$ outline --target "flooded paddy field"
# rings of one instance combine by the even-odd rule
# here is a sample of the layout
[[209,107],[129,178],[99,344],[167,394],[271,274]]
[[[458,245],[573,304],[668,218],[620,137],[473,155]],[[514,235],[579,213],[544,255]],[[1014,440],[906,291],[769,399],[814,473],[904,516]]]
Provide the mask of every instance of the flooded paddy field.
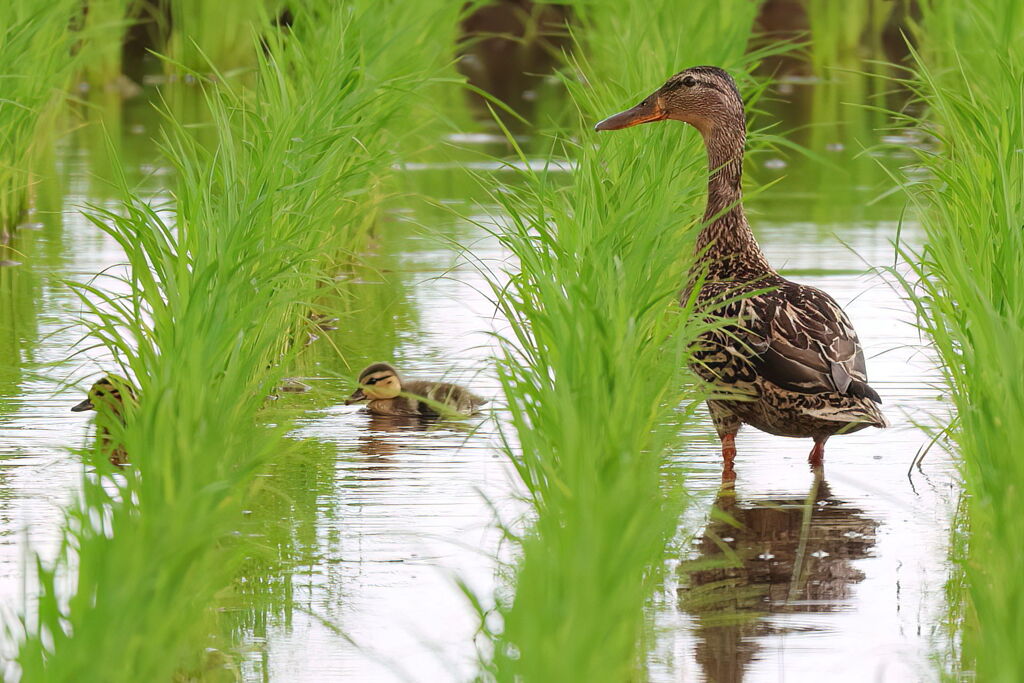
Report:
[[601,682],[1018,681],[1024,595],[1018,434],[1024,427],[1024,240],[1024,102],[1024,4],[1006,0],[967,5],[950,0],[623,2],[268,0],[214,4],[182,0],[24,0],[7,7],[0,33],[0,679],[14,683],[357,681]]
[[[295,375],[313,388],[303,395],[282,394],[265,413],[294,419],[295,453],[262,473],[261,490],[241,532],[265,537],[268,554],[246,565],[226,606],[223,649],[235,653],[231,669],[245,681],[431,681],[472,679],[476,672],[479,621],[459,582],[484,596],[500,585],[500,561],[511,559],[496,523],[524,524],[523,488],[502,449],[502,433],[512,434],[491,359],[498,350],[492,332],[504,329],[478,266],[510,258],[497,240],[473,221],[499,225],[503,216],[458,169],[494,149],[492,139],[460,137],[452,159],[439,163],[412,158],[399,174],[406,191],[389,200],[365,266],[345,287],[351,313],[337,330],[325,330],[302,359]],[[687,429],[685,446],[672,454],[673,471],[684,472],[691,502],[681,519],[666,578],[648,608],[654,632],[648,672],[652,681],[934,680],[934,653],[943,651],[944,585],[951,572],[948,543],[960,491],[952,459],[939,446],[931,449],[919,468],[910,466],[930,438],[918,425],[942,420],[947,411],[933,357],[915,329],[913,316],[887,268],[894,263],[894,239],[919,245],[922,233],[897,198],[878,200],[886,181],[879,160],[841,150],[835,139],[825,166],[797,155],[767,158],[756,172],[759,181],[783,180],[747,204],[754,230],[771,262],[787,277],[827,290],[846,308],[865,346],[871,381],[882,396],[891,427],[831,439],[822,476],[815,476],[805,463],[810,443],[744,430],[739,435],[735,490],[722,486],[720,449],[705,411]],[[9,619],[24,596],[28,547],[52,558],[66,506],[75,498],[83,463],[73,450],[89,442],[91,420],[69,410],[108,360],[100,350],[71,354],[84,330],[76,324],[81,305],[64,282],[85,282],[125,261],[119,246],[80,215],[81,206],[113,201],[98,177],[101,151],[85,127],[58,145],[56,178],[41,188],[36,210],[8,247],[20,264],[0,267],[0,590]],[[410,376],[458,381],[491,400],[486,416],[459,423],[422,424],[372,416],[344,403],[363,364],[386,358]],[[149,143],[157,122],[142,102],[110,114],[119,120],[121,164],[153,198],[167,197],[173,176]],[[452,245],[471,249],[472,261]]]

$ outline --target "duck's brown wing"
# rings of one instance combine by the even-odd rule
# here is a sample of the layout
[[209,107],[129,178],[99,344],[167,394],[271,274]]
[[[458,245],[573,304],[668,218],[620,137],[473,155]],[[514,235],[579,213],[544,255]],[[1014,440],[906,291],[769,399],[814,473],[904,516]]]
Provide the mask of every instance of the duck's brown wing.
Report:
[[817,393],[832,392],[869,399],[881,404],[881,398],[867,383],[866,365],[861,345],[847,315],[829,295],[817,289],[783,280],[778,287],[743,300],[740,304],[742,327],[739,335],[750,346],[752,363],[757,374],[784,390],[800,393]]

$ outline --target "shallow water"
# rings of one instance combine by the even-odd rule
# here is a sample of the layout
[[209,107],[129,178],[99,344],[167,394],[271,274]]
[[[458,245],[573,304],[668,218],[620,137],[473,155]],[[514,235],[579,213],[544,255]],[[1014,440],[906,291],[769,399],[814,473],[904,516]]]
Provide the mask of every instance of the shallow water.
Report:
[[[873,203],[885,182],[874,160],[835,151],[832,169],[798,158],[761,164],[760,179],[787,178],[750,203],[749,213],[770,260],[791,278],[826,289],[846,307],[866,347],[871,381],[883,397],[892,428],[838,437],[829,442],[824,479],[816,480],[805,464],[810,443],[746,431],[739,436],[736,491],[721,490],[719,451],[706,415],[692,426],[688,447],[674,456],[691,470],[692,505],[681,518],[680,544],[668,580],[651,605],[658,640],[650,661],[654,681],[934,680],[929,658],[942,641],[936,630],[942,612],[950,519],[959,492],[951,459],[936,448],[910,477],[909,465],[928,437],[914,425],[943,416],[936,374],[890,277],[868,271],[891,264],[901,205],[892,199]],[[464,382],[501,405],[488,360],[495,346],[489,332],[500,326],[477,266],[450,250],[449,241],[470,247],[482,264],[505,258],[496,241],[471,222],[407,199],[390,208],[369,270],[349,286],[354,312],[329,339],[314,345],[299,375],[314,388],[309,394],[282,397],[267,415],[300,413],[293,436],[301,445],[266,474],[274,492],[254,501],[250,532],[264,535],[277,552],[275,561],[254,561],[240,580],[242,600],[228,613],[225,628],[244,653],[242,670],[245,680],[316,681],[462,680],[474,675],[476,617],[455,578],[484,595],[493,589],[501,538],[493,522],[521,514],[515,477],[502,453],[493,420],[423,426],[376,419],[342,404],[355,371],[369,360],[392,359],[410,375]],[[79,305],[62,280],[84,281],[122,260],[117,246],[77,213],[76,206],[107,201],[98,147],[85,128],[72,136],[59,149],[57,178],[40,198],[39,229],[19,231],[6,258],[25,264],[0,269],[0,592],[8,616],[21,599],[25,547],[52,554],[64,507],[74,495],[82,464],[67,450],[86,442],[88,415],[67,412],[106,360],[99,352],[68,358],[81,331],[71,325]],[[170,178],[147,139],[154,121],[143,105],[129,104],[120,118],[122,160],[132,177],[161,194]],[[467,214],[487,215],[470,201],[475,192],[451,164],[415,162],[404,166],[411,187]],[[710,516],[716,504],[743,525],[738,529]],[[913,245],[920,235],[911,222],[901,226],[901,239]],[[725,546],[742,562],[715,566]],[[491,144],[494,140],[465,136],[460,144]]]

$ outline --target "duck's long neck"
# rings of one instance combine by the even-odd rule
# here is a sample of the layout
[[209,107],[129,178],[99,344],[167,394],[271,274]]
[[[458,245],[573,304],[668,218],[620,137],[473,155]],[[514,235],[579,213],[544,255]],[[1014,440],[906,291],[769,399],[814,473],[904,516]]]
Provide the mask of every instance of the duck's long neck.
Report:
[[698,237],[696,247],[708,269],[708,279],[753,279],[774,273],[753,235],[742,207],[742,163],[746,137],[744,120],[741,115],[732,125],[719,124],[701,130],[706,145],[709,165],[708,197],[704,220],[704,227]]

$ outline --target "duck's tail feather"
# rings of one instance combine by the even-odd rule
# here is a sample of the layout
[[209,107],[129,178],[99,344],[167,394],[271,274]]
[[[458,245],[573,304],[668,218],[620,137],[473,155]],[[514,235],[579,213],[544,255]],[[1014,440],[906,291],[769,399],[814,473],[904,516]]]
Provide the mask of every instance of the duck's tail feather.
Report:
[[849,423],[851,427],[858,424],[883,428],[890,426],[887,420],[876,403],[865,396],[864,398],[855,398],[842,401],[842,405],[827,405],[806,410],[806,414],[817,418],[831,421]]
[[882,404],[882,399],[876,391],[865,382],[858,380],[852,380],[846,390],[846,394],[862,398],[867,398],[878,404]]

